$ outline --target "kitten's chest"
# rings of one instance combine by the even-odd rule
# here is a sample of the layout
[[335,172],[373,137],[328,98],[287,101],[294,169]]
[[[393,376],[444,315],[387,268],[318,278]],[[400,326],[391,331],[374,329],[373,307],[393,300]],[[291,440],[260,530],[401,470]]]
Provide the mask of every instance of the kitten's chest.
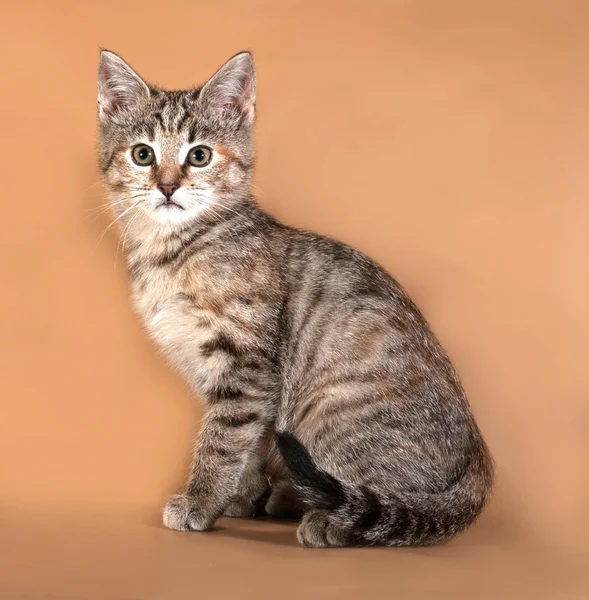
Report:
[[186,292],[180,284],[172,278],[156,273],[141,281],[132,283],[132,297],[133,305],[143,321],[150,334],[156,333],[159,329],[159,323],[166,314],[169,321],[174,321],[179,318],[177,307],[177,300],[182,298],[182,294]]
[[132,297],[135,308],[142,320],[150,336],[169,359],[186,375],[198,360],[200,346],[214,335],[214,318],[195,301],[196,294],[193,285],[189,288],[174,278],[154,274],[147,285],[134,285],[132,289]]

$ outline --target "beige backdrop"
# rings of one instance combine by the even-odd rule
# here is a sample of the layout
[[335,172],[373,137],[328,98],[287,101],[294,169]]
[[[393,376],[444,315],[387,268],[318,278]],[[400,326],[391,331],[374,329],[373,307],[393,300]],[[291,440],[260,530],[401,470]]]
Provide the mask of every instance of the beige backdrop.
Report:
[[[110,586],[97,597],[173,598],[194,581],[212,597],[222,597],[238,585],[242,597],[258,597],[272,578],[291,577],[295,563],[301,570],[289,590],[312,584],[318,598],[381,591],[386,598],[403,588],[402,599],[472,585],[471,597],[508,597],[496,585],[524,597],[524,577],[552,577],[535,592],[550,598],[584,582],[579,565],[589,559],[589,384],[587,377],[589,278],[589,2],[569,0],[425,0],[182,2],[177,0],[24,2],[4,3],[0,20],[2,77],[0,165],[2,169],[0,345],[0,501],[3,526],[0,583],[16,597],[89,597],[100,581]],[[190,536],[164,531],[159,524],[160,505],[182,483],[200,410],[184,385],[155,353],[131,310],[115,227],[96,243],[109,221],[107,213],[95,219],[91,210],[105,202],[96,167],[95,79],[99,45],[121,54],[149,81],[174,89],[201,83],[230,56],[243,49],[253,50],[259,75],[257,195],[268,210],[290,224],[315,229],[355,245],[385,265],[410,291],[455,361],[498,467],[495,501],[476,529],[450,547],[424,551],[360,550],[314,554],[295,547],[292,526],[223,521],[219,533]],[[74,564],[80,574],[77,583],[69,575]],[[230,572],[250,572],[244,581]]]

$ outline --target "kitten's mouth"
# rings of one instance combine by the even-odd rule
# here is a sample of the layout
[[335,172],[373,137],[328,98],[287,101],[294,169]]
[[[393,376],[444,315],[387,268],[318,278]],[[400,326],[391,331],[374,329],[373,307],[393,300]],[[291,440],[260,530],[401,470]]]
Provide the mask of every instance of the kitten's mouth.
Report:
[[184,211],[184,207],[174,201],[170,199],[166,199],[159,203],[156,207],[156,209],[163,208],[161,209],[168,210],[172,210],[177,208]]

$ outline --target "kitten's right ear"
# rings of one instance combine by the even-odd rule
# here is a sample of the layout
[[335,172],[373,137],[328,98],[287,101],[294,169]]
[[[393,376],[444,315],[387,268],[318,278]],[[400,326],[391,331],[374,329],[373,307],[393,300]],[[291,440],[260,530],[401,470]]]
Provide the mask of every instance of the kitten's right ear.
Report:
[[130,109],[149,96],[149,88],[137,73],[119,56],[107,50],[101,50],[98,74],[98,103],[100,120],[104,122],[120,111]]

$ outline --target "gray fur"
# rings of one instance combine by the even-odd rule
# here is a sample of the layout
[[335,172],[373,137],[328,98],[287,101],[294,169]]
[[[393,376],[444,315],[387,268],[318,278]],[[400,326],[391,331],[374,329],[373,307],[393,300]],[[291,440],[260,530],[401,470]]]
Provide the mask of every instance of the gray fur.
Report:
[[[492,463],[455,370],[418,309],[397,282],[376,263],[352,248],[323,236],[285,226],[264,212],[252,199],[253,127],[255,112],[255,74],[251,55],[242,52],[230,61],[201,89],[168,92],[148,85],[117,56],[104,51],[99,72],[100,165],[124,234],[133,301],[151,337],[204,403],[206,410],[185,492],[169,499],[164,512],[164,523],[174,530],[208,530],[222,514],[233,516],[257,515],[264,506],[268,514],[286,517],[304,513],[297,533],[301,544],[313,547],[360,545],[428,545],[450,539],[471,524],[482,510],[492,487]],[[210,167],[199,169],[180,164],[178,154],[186,143],[205,143],[217,157]],[[144,141],[161,147],[161,158],[155,166],[139,169],[127,159],[129,148]],[[165,181],[179,185],[178,207],[162,207],[157,185]]]

